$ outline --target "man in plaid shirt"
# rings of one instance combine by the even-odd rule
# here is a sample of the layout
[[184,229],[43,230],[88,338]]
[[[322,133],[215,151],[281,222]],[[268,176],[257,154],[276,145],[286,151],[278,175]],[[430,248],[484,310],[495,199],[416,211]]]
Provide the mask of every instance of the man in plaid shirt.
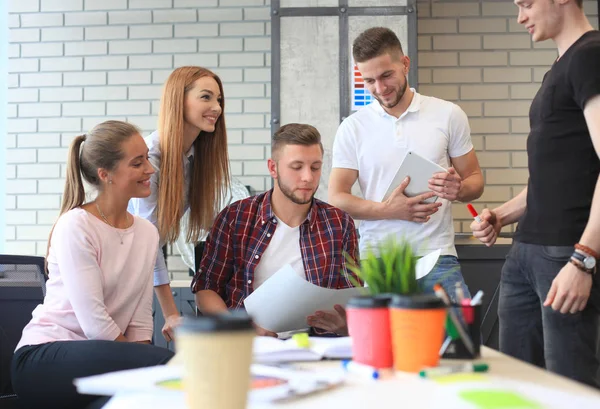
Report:
[[[243,308],[244,299],[284,265],[290,264],[298,275],[319,286],[338,289],[352,287],[349,275],[357,279],[347,268],[345,253],[355,262],[359,259],[357,241],[354,222],[347,213],[326,203],[314,198],[320,180],[323,161],[323,148],[319,132],[313,126],[302,124],[289,124],[280,128],[272,137],[272,157],[268,161],[268,169],[275,182],[273,190],[235,202],[220,212],[208,236],[201,264],[192,282],[192,287],[198,307],[202,313],[217,313],[232,309]],[[317,329],[340,334],[347,333],[344,308],[336,305],[335,312],[317,311],[307,318],[307,324]],[[277,336],[272,332],[258,327],[259,335]]]

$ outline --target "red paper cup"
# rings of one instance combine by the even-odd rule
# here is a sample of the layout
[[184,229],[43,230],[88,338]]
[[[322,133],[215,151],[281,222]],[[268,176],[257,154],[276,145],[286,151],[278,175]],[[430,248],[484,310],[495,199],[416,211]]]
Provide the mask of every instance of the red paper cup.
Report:
[[390,316],[388,305],[390,298],[389,296],[362,296],[352,298],[348,303],[346,307],[346,312],[349,334],[352,338],[353,350],[353,359],[355,362],[371,366],[377,368],[391,368],[393,365],[393,360],[390,325]]

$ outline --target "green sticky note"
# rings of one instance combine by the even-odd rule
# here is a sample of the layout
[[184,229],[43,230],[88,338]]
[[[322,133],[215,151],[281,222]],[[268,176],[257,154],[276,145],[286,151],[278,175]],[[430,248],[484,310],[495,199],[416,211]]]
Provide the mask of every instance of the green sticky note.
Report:
[[479,409],[541,409],[542,407],[537,403],[515,392],[498,390],[467,390],[459,393],[459,396],[466,401],[473,404]]

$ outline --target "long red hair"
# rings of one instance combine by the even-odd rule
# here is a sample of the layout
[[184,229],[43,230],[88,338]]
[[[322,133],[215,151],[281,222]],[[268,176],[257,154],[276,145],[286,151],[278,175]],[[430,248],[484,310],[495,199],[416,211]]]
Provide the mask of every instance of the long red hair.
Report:
[[161,157],[157,207],[158,229],[161,237],[172,244],[180,235],[180,221],[184,212],[184,180],[183,157],[184,122],[184,104],[186,93],[192,89],[196,80],[207,76],[211,77],[217,82],[221,95],[220,105],[222,112],[216,123],[214,133],[201,131],[194,143],[194,162],[188,195],[190,208],[190,217],[187,238],[188,242],[197,242],[202,231],[209,230],[219,209],[221,198],[229,184],[229,165],[225,119],[225,101],[222,83],[219,77],[208,69],[192,66],[184,66],[173,71],[165,83],[162,93],[158,124]]

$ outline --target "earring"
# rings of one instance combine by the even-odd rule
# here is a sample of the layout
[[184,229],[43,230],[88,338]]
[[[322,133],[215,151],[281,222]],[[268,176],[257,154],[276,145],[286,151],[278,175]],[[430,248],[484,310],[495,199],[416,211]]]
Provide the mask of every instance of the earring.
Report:
[[112,184],[113,183],[112,179],[109,179],[109,184]]

